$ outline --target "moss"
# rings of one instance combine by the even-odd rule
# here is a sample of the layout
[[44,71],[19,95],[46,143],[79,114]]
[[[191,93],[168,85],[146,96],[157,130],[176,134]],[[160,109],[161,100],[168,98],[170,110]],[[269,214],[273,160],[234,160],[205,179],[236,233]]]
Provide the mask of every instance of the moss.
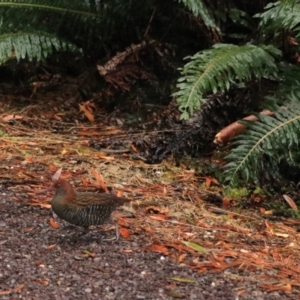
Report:
[[236,200],[240,200],[245,197],[249,194],[249,191],[245,187],[243,188],[234,188],[225,190],[225,196],[231,198],[235,199]]

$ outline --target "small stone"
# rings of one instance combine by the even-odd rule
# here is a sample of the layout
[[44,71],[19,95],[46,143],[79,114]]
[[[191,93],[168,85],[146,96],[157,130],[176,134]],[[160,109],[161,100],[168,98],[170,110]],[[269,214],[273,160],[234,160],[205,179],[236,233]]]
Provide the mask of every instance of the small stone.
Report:
[[80,261],[78,260],[83,260],[83,257],[78,256],[74,256],[74,259]]

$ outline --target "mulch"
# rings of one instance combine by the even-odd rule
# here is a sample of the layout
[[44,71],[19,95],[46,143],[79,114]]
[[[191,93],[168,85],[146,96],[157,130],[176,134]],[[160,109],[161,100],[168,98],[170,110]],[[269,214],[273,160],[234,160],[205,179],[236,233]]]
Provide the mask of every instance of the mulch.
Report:
[[[300,294],[300,244],[297,220],[270,218],[271,211],[251,209],[238,211],[238,206],[223,208],[225,202],[211,204],[204,200],[206,195],[216,195],[222,199],[222,188],[214,178],[200,176],[182,163],[178,168],[171,159],[156,165],[148,165],[142,161],[132,159],[130,153],[113,154],[90,148],[89,139],[99,139],[112,136],[129,138],[127,133],[117,126],[112,126],[101,121],[102,111],[89,102],[84,110],[75,108],[65,113],[65,108],[57,102],[45,101],[23,107],[7,107],[0,112],[0,292],[0,299],[205,299],[298,299]],[[37,195],[38,191],[52,184],[52,176],[62,167],[62,177],[70,181],[77,190],[102,192],[106,190],[130,198],[132,202],[116,212],[122,238],[116,242],[102,242],[100,235],[111,235],[109,228],[95,228],[87,235],[80,237],[80,229],[73,227],[65,229],[64,223],[53,215],[49,201],[53,195]],[[92,124],[90,117],[95,117]],[[237,202],[231,198],[230,203]]]

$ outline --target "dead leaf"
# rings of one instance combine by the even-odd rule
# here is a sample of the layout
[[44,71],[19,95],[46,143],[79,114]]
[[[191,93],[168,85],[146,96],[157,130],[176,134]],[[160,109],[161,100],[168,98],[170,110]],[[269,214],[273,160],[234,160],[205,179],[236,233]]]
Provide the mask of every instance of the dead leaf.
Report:
[[55,114],[54,113],[53,118],[58,121],[62,121],[62,117],[60,117],[60,114]]
[[182,254],[178,257],[177,262],[182,262],[187,255],[188,254],[184,253]]
[[21,231],[25,233],[26,232],[30,232],[34,230],[36,228],[32,227],[29,227],[25,228]]
[[242,294],[246,292],[246,290],[244,289],[240,290],[237,291],[237,296],[241,296]]
[[165,255],[169,255],[169,250],[164,246],[160,244],[153,244],[150,246],[145,248],[154,252],[160,253]]
[[278,291],[284,291],[282,292],[290,293],[291,291],[291,285],[289,284],[284,285],[286,286],[278,286],[270,284],[262,284],[259,286],[265,289],[269,292]]
[[185,283],[196,283],[196,280],[187,278],[175,277],[171,277],[170,279],[178,282]]
[[259,209],[261,214],[264,214],[266,210],[264,207],[260,207]]
[[131,253],[134,251],[131,249],[125,249],[123,250],[122,251],[122,252],[127,253]]
[[49,280],[38,279],[34,280],[34,281],[40,284],[47,285],[49,284]]
[[13,292],[13,290],[0,290],[0,295],[7,295]]
[[137,149],[132,143],[131,148],[136,154],[138,151]]
[[283,195],[283,197],[290,206],[294,211],[298,211],[297,205],[295,203],[292,198],[287,195]]
[[120,191],[117,192],[117,197],[122,197],[122,192]]
[[206,253],[208,250],[201,246],[195,243],[187,241],[182,241],[183,244],[197,251],[202,253]]
[[21,291],[25,286],[26,285],[22,284],[13,289],[13,291],[17,293]]
[[290,236],[287,234],[282,233],[274,232],[273,235],[285,238],[288,238]]
[[55,229],[58,229],[60,227],[58,223],[52,218],[50,218],[49,222],[51,226]]
[[273,210],[265,210],[264,213],[266,215],[273,215]]
[[56,247],[57,245],[58,244],[54,244],[50,245],[46,248],[49,250],[50,250]]
[[99,158],[107,160],[113,160],[116,158],[114,156],[110,156],[102,155],[101,154],[97,157]]
[[97,255],[95,253],[91,252],[88,250],[83,250],[82,253],[86,256],[90,257],[94,257]]
[[91,123],[93,123],[95,121],[94,116],[90,110],[84,105],[79,104],[80,112],[81,110]]
[[205,179],[205,184],[208,189],[211,185],[213,182],[215,185],[219,185],[219,184],[218,180],[210,176],[206,176]]
[[231,207],[232,207],[233,200],[232,198],[224,197],[222,200],[222,207],[223,209],[227,209]]
[[149,218],[156,220],[165,221],[167,217],[165,216],[167,215],[157,214],[155,215],[148,216],[151,217]]
[[2,118],[3,121],[8,122],[12,120],[19,120],[24,118],[23,116],[19,115],[7,115],[7,116]]
[[267,219],[265,222],[266,227],[269,232],[273,232],[273,230],[274,226],[269,223]]
[[153,233],[154,231],[152,228],[148,227],[143,227],[144,230],[149,233]]
[[41,203],[32,203],[33,206],[38,206],[49,209],[51,208],[51,204]]
[[120,228],[119,231],[120,235],[125,239],[129,239],[130,235],[130,232],[125,228]]
[[102,177],[95,169],[92,169],[92,173],[95,177],[99,183],[101,187],[104,191],[108,193],[109,192],[107,187],[106,186]]

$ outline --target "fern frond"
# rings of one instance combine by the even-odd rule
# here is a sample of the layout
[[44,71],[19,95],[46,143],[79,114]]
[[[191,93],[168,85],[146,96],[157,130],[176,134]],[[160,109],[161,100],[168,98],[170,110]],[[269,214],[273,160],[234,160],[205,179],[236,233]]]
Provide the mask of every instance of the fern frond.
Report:
[[74,14],[82,15],[86,17],[96,17],[97,13],[91,11],[91,6],[87,3],[83,1],[74,1],[66,2],[57,0],[51,2],[50,6],[49,1],[41,0],[31,0],[27,1],[13,0],[10,1],[0,1],[0,7],[9,7],[10,9],[19,8],[23,10],[34,9],[38,9],[48,11],[55,11],[61,13],[67,12]]
[[35,59],[40,60],[46,57],[51,54],[55,50],[64,50],[68,49],[75,50],[79,50],[76,46],[63,42],[56,37],[48,34],[42,33],[36,33],[20,32],[14,33],[4,34],[0,35],[0,65],[6,61],[14,55],[18,60],[26,58],[30,60]]
[[286,0],[282,1],[278,1],[274,3],[270,3],[265,7],[266,11],[263,13],[255,15],[255,17],[259,17],[261,20],[259,25],[261,29],[263,29],[265,33],[268,31],[273,31],[275,36],[282,32],[282,30],[286,30],[298,32],[298,38],[300,33],[300,4],[299,0]]
[[95,8],[88,4],[90,2],[76,0],[72,1],[65,1],[55,0],[50,3],[48,0],[14,0],[9,2],[0,0],[1,25],[0,32],[15,31],[30,31],[38,29],[40,31],[48,31],[48,33],[56,33],[61,31],[62,26],[65,30],[72,27],[73,35],[85,30],[97,28],[96,24],[101,22],[103,15],[100,14],[98,6]]
[[214,17],[209,12],[206,6],[203,1],[199,0],[178,0],[178,1],[183,3],[187,8],[191,10],[193,14],[197,17],[200,16],[204,22],[206,26],[216,30],[219,32],[220,32],[220,30],[218,26],[216,24]]
[[291,99],[291,102],[285,104],[285,108],[279,108],[274,117],[259,115],[260,122],[240,122],[247,126],[247,130],[242,134],[236,137],[233,143],[233,147],[235,147],[227,157],[228,163],[225,170],[226,180],[231,185],[237,185],[242,182],[248,181],[259,182],[259,177],[262,172],[268,172],[264,169],[265,165],[265,158],[268,157],[268,162],[275,165],[279,163],[280,159],[284,158],[291,163],[291,152],[299,151],[300,125],[300,114],[299,101],[296,99]]
[[291,97],[300,99],[300,70],[298,65],[293,65],[289,63],[282,62],[279,66],[278,78],[279,77],[280,78],[278,87],[275,94],[273,96],[275,99],[277,103],[279,103],[283,104]]
[[218,90],[224,91],[229,89],[230,85],[235,82],[241,82],[249,80],[253,77],[259,78],[266,75],[276,75],[277,69],[274,57],[279,56],[281,52],[272,46],[256,46],[252,45],[238,46],[227,44],[217,44],[211,49],[200,52],[189,58],[190,62],[185,65],[181,73],[183,76],[178,81],[177,87],[180,90],[172,95],[178,99],[179,108],[182,112],[182,118],[187,119],[188,113],[192,114],[194,110],[200,108],[200,103],[205,101],[203,94],[210,91],[214,93]]
[[[25,57],[31,60],[35,58],[39,60],[52,53],[54,49],[59,50],[71,49],[72,50],[79,50],[73,44],[78,36],[84,32],[91,32],[97,25],[100,21],[100,15],[98,9],[89,5],[94,1],[78,1],[80,0],[69,1],[53,0],[51,3],[46,0],[22,0],[0,1],[0,20],[1,24],[0,31],[0,63],[4,62],[14,54],[18,60]],[[67,44],[65,40],[71,41]]]

